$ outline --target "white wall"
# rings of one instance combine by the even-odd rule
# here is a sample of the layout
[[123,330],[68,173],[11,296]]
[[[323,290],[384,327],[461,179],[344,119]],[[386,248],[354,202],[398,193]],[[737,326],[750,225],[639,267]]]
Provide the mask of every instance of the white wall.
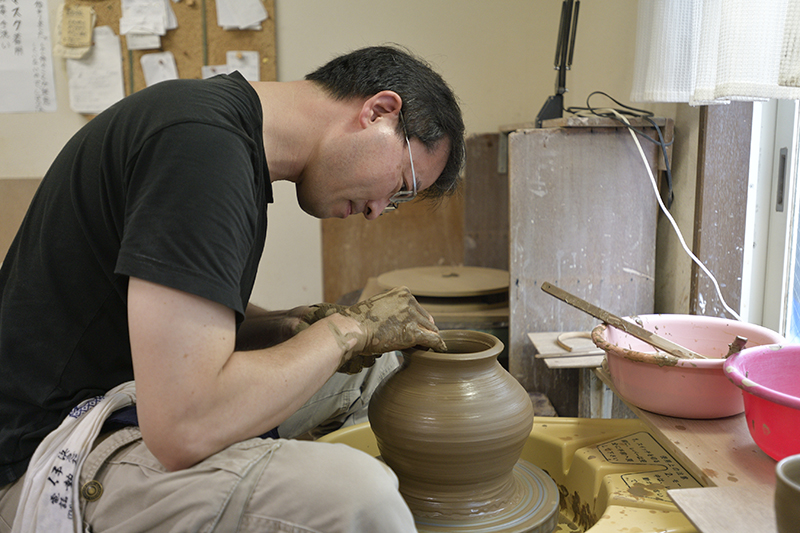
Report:
[[[449,82],[461,100],[468,133],[496,131],[500,125],[532,121],[554,86],[553,61],[561,0],[321,0],[276,0],[277,71],[279,80],[296,80],[336,55],[364,46],[395,42],[426,58]],[[253,298],[254,302],[272,309],[319,301],[322,297],[320,223],[302,213],[297,206],[292,186],[281,183],[276,188],[276,203],[270,207],[269,238]],[[603,90],[626,104],[630,93],[634,51],[636,12],[636,0],[596,0],[582,2],[574,63],[567,79],[566,105],[583,105],[589,92]],[[0,116],[0,178],[41,177],[61,146],[86,120],[69,110],[63,64],[57,63],[58,112]],[[52,26],[58,0],[49,0]]]

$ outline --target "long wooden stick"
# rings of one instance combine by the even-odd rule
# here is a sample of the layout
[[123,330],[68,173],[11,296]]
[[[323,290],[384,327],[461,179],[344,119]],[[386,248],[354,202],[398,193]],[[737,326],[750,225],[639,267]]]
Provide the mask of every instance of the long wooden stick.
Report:
[[634,323],[619,317],[561,289],[547,282],[543,282],[542,290],[578,309],[657,348],[673,356],[684,359],[707,359],[709,358],[679,345],[655,333],[649,331]]

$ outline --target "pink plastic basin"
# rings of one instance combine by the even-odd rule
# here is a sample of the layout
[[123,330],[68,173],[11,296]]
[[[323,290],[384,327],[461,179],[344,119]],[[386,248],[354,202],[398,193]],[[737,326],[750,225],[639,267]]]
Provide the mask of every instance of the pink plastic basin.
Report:
[[779,460],[790,455],[800,454],[800,345],[773,345],[750,348],[732,356],[725,361],[724,368],[727,377],[743,391],[745,416],[750,434],[761,450],[774,459]]
[[742,394],[726,377],[723,368],[724,357],[736,336],[747,337],[747,347],[784,342],[784,338],[777,333],[764,327],[728,319],[693,315],[655,314],[627,318],[682,346],[713,359],[678,359],[662,352],[624,332],[604,324],[598,326],[591,332],[594,343],[606,352],[606,359],[612,383],[623,398],[637,407],[663,415],[682,418],[703,419],[721,418],[738,414],[744,410]]

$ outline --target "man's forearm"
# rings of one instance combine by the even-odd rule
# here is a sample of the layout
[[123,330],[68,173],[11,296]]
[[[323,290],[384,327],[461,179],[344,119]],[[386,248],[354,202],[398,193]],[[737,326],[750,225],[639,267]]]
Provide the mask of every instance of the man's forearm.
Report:
[[315,324],[279,345],[261,350],[235,351],[235,319],[233,310],[220,304],[185,292],[131,277],[128,292],[128,309],[132,360],[136,378],[137,408],[143,439],[154,456],[170,471],[186,468],[232,444],[264,433],[282,423],[311,397],[337,369],[351,345],[342,346],[342,340],[332,334],[327,322],[334,324],[346,341],[360,330],[355,320],[339,315],[327,318],[325,323]]
[[307,311],[308,307],[299,307],[291,310],[269,311],[249,303],[245,319],[239,327],[236,340],[236,350],[252,350],[261,349],[277,345],[292,337],[295,333],[300,322],[300,316]]

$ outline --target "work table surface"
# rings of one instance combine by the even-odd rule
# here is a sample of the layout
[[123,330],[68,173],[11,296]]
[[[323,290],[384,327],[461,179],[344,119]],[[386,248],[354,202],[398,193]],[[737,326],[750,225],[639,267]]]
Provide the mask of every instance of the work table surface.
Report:
[[[703,484],[703,488],[669,490],[668,494],[701,533],[751,533],[755,531],[769,533],[777,531],[773,503],[775,484],[775,461],[760,450],[752,439],[747,428],[744,414],[714,420],[699,420],[668,417],[642,410],[626,402],[632,410],[651,430],[655,438],[674,455],[677,460]],[[619,396],[606,370],[598,367],[594,373]]]

